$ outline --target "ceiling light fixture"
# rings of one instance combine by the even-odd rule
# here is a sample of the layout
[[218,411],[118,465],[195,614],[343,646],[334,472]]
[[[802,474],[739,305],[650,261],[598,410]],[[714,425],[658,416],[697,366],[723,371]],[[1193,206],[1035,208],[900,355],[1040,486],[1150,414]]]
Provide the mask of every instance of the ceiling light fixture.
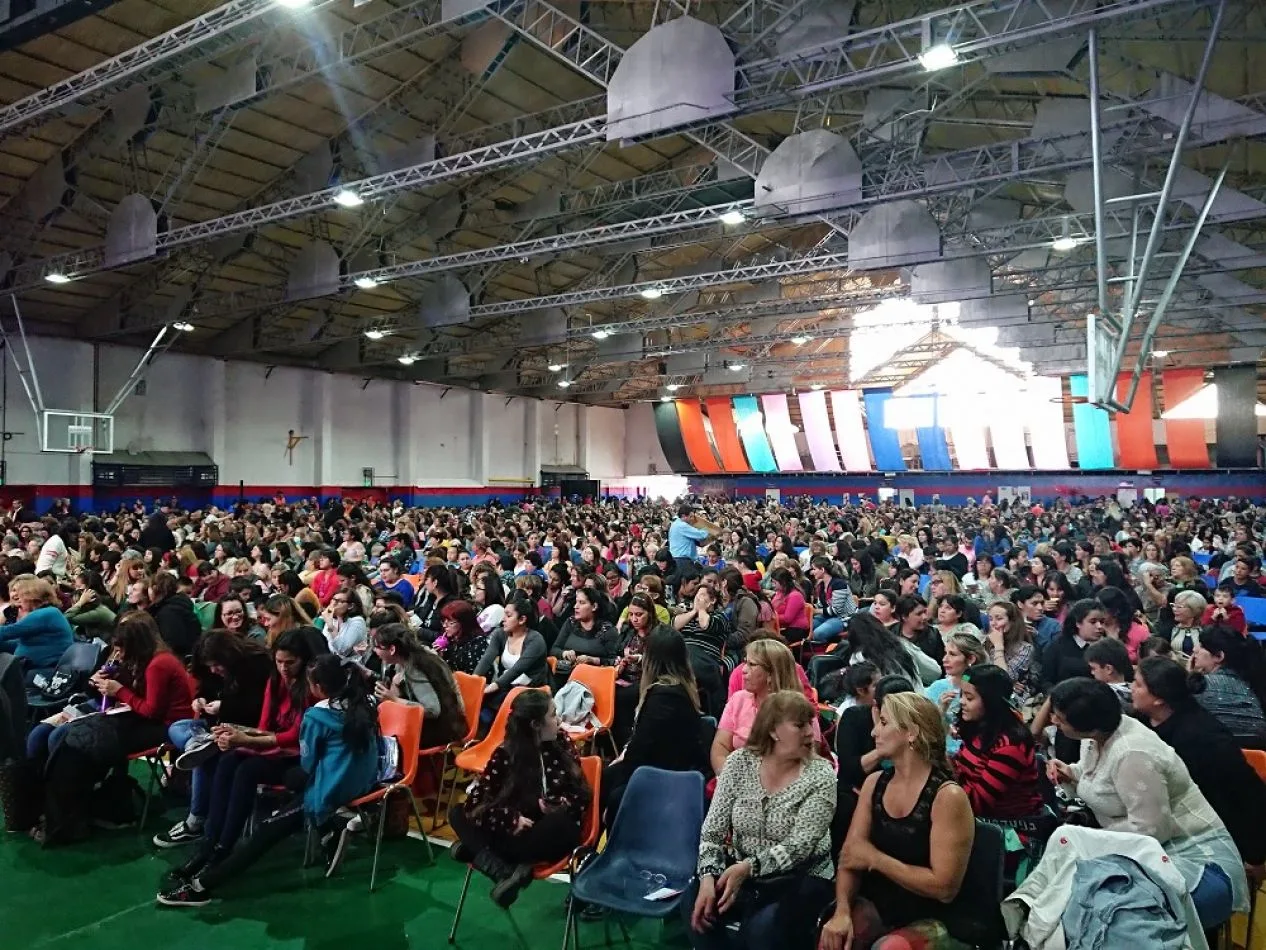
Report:
[[670,392],[674,392],[681,388],[679,384],[669,384],[664,387]]
[[365,290],[376,288],[379,283],[374,277],[365,276],[354,278],[354,285],[358,288]]
[[355,208],[364,204],[364,199],[354,191],[348,188],[341,188],[333,197],[334,202],[344,208]]
[[592,332],[592,337],[599,341],[607,339],[610,335],[608,331],[600,329]]
[[659,401],[662,403],[666,403],[671,402],[672,398],[673,397],[666,395],[661,396]]
[[1157,359],[1163,359],[1169,356],[1169,351],[1162,349],[1153,349],[1152,356]]
[[811,389],[815,390],[820,390],[824,388],[824,385],[820,383],[811,384]]
[[307,6],[311,0],[275,0],[280,6],[291,9],[300,9]]
[[417,357],[411,354],[405,354],[397,358],[398,362],[404,365],[411,365],[417,361]]
[[924,69],[929,72],[935,72],[955,65],[959,60],[958,54],[952,46],[947,43],[939,43],[926,48],[919,54],[919,60]]
[[745,222],[746,217],[740,210],[732,210],[723,214],[720,218],[720,222],[725,225],[732,226],[739,225]]
[[644,299],[651,300],[656,300],[663,296],[663,291],[658,288],[650,287],[641,291],[641,295]]
[[553,363],[548,365],[547,369],[551,372],[558,372],[566,368],[567,364],[565,363]]
[[812,340],[811,336],[801,334],[791,338],[792,343],[798,346],[804,345]]
[[172,324],[172,328],[177,331],[184,332],[191,332],[196,328],[191,323],[180,321]]
[[745,368],[745,364],[741,363],[731,363],[728,368],[732,371],[737,372],[741,371]]
[[1052,249],[1062,253],[1071,251],[1077,248],[1078,244],[1077,239],[1069,235],[1062,235],[1054,240],[1051,245]]
[[570,387],[573,383],[569,380],[565,378],[558,381],[558,386],[565,389]]
[[44,278],[47,282],[57,285],[65,284],[70,282],[71,278],[62,272],[54,271],[45,275]]
[[364,332],[364,336],[368,339],[376,341],[376,340],[380,340],[387,335],[386,331],[378,329],[372,329]]

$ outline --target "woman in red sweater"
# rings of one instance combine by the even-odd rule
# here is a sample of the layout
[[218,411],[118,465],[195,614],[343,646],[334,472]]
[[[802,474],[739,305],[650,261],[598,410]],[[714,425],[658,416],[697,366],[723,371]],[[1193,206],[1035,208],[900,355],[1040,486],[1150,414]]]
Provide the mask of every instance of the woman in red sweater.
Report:
[[1043,803],[1039,788],[1035,745],[1032,735],[1010,703],[1013,690],[1012,680],[1005,670],[989,664],[979,664],[963,674],[958,732],[964,744],[953,760],[958,780],[967,795],[976,818],[1009,819],[1032,817],[1041,812]]
[[114,648],[109,663],[90,678],[90,683],[111,701],[129,706],[132,714],[123,714],[119,720],[120,741],[124,751],[129,754],[159,745],[166,741],[166,729],[175,721],[188,717],[193,699],[193,686],[182,661],[169,650],[152,615],[138,611],[129,613],[119,620],[113,639]]
[[311,699],[306,672],[315,658],[312,641],[301,629],[283,632],[272,647],[274,669],[265,690],[258,728],[227,723],[212,728],[213,742],[205,746],[206,763],[187,761],[193,753],[187,750],[180,763],[187,769],[201,763],[213,769],[208,777],[210,793],[204,822],[198,827],[202,834],[195,852],[188,862],[173,872],[175,878],[186,881],[225,859],[242,834],[254,806],[258,785],[283,785],[287,771],[298,764],[300,723]]

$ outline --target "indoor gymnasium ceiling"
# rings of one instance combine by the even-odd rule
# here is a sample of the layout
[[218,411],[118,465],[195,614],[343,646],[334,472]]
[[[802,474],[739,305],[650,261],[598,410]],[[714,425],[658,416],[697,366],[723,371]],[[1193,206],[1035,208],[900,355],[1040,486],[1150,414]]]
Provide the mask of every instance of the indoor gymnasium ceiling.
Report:
[[[0,263],[30,331],[146,346],[165,324],[174,350],[607,404],[677,395],[781,391],[848,380],[848,337],[859,313],[917,290],[925,302],[963,298],[962,325],[999,328],[998,340],[1043,374],[1086,370],[1085,317],[1097,304],[1087,30],[1098,30],[1107,261],[1112,301],[1128,276],[1133,210],[1138,208],[1138,257],[1152,225],[1152,205],[1127,196],[1160,193],[1215,17],[1218,35],[1141,300],[1141,324],[1158,298],[1219,172],[1226,177],[1154,341],[1155,367],[1260,362],[1266,279],[1266,61],[1252,53],[1266,38],[1266,3],[1171,0],[981,0],[956,6],[923,0],[725,0],[721,2],[387,0],[121,0],[19,45],[0,34]],[[608,143],[617,65],[634,42],[686,15],[720,30],[738,62],[730,115]],[[859,162],[857,187],[804,211],[766,199],[752,179],[791,136],[803,136],[827,180],[842,166],[817,129]],[[905,354],[903,377],[954,349],[937,328]],[[932,251],[904,241],[898,203],[930,222]],[[958,62],[932,70],[920,56],[941,39],[958,45]],[[861,230],[890,256],[856,261]],[[680,80],[668,62],[652,99]],[[866,384],[893,384],[872,370]]]

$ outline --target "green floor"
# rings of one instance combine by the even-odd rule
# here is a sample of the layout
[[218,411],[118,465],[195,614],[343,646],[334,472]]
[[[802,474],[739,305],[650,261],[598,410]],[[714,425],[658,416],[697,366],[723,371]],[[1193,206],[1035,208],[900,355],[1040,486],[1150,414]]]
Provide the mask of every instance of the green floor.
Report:
[[[0,949],[5,950],[80,950],[135,950],[139,947],[163,947],[167,950],[249,950],[253,948],[413,950],[444,948],[466,869],[452,862],[444,848],[436,848],[436,865],[427,866],[423,842],[413,839],[385,843],[376,893],[367,893],[373,843],[358,841],[335,878],[326,881],[321,870],[300,870],[300,839],[284,843],[209,906],[195,910],[157,907],[153,898],[161,878],[182,852],[160,853],[134,831],[100,832],[89,844],[46,851],[27,838],[4,834],[0,839]],[[531,884],[509,914],[490,903],[487,882],[475,876],[466,904],[456,945],[473,950],[514,950],[518,947],[557,948],[562,942],[565,885],[549,881]],[[581,948],[625,947],[618,925],[581,924]],[[662,945],[659,925],[643,921],[633,928],[634,948]],[[150,832],[162,827],[165,818],[154,818]]]

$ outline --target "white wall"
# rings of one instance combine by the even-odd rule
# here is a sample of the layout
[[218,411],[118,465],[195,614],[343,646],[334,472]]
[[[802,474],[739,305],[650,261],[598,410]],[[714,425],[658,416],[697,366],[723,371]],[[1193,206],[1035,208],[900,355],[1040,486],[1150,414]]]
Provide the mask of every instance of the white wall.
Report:
[[648,403],[634,403],[625,413],[625,428],[624,473],[630,477],[660,474],[671,474],[672,470],[662,451],[656,431],[652,405]]
[[[530,485],[538,482],[541,465],[579,465],[599,479],[624,475],[625,429],[623,411],[476,392],[463,388],[364,380],[360,377],[168,353],[155,359],[145,375],[145,395],[129,395],[115,415],[115,451],[205,451],[220,468],[220,484],[258,486],[361,486],[363,468],[373,468],[377,484],[445,487]],[[30,344],[47,408],[103,411],[142,356],[141,350],[37,337]],[[39,452],[38,424],[10,357],[6,356],[2,427],[13,434],[3,445],[9,484],[82,485],[91,483],[91,457]],[[290,429],[302,438],[290,457],[285,450]]]

